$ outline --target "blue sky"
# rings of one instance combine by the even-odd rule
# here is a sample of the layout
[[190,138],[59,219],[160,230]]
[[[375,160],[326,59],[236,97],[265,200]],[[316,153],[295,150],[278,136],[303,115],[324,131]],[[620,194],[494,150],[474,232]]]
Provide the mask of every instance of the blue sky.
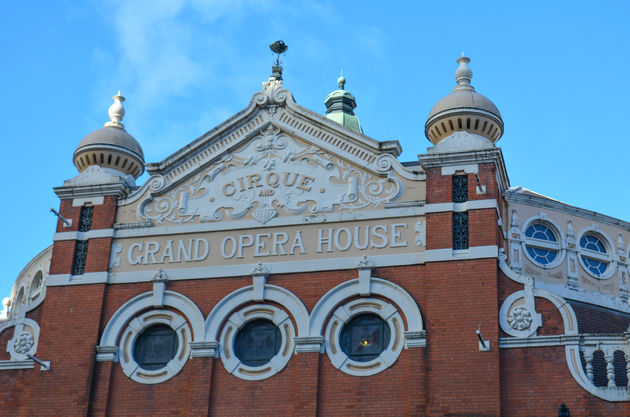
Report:
[[0,29],[1,75],[3,95],[0,104],[3,151],[0,155],[5,187],[0,209],[5,224],[0,243],[0,297],[8,296],[16,276],[34,255],[52,243],[56,218],[48,210],[60,204],[52,189],[78,173],[72,163],[73,150],[84,136],[105,124],[112,95],[120,89],[126,98],[125,128],[142,144],[147,162],[158,162],[246,106],[269,74],[273,58],[267,44],[282,38],[290,47],[283,59],[285,85],[301,105],[324,114],[324,97],[334,89],[341,69],[347,79],[346,88],[358,98],[356,112],[367,135],[379,140],[399,140],[404,150],[401,161],[415,160],[430,144],[424,136],[424,124],[432,105],[454,88],[455,59],[464,51],[472,59],[473,85],[499,107],[505,123],[505,134],[498,144],[503,150],[511,182],[563,201],[628,221],[629,192],[624,192],[630,146],[628,107],[630,84],[624,71],[630,68],[628,21],[630,3],[624,1],[490,2],[461,2],[283,1],[267,0],[9,1],[2,1],[4,19]]

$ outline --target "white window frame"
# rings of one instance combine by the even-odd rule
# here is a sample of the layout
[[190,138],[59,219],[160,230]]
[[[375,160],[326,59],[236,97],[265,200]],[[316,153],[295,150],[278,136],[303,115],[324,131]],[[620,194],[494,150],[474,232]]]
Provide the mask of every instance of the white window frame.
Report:
[[[157,309],[146,312],[136,317],[127,324],[121,336],[119,344],[121,354],[119,359],[124,374],[133,380],[145,384],[155,384],[163,382],[173,377],[182,369],[190,355],[190,344],[192,340],[190,327],[184,317],[170,310]],[[178,346],[175,356],[162,369],[148,370],[141,368],[134,358],[133,351],[138,335],[149,327],[158,324],[168,325],[178,336]]]
[[[578,258],[583,270],[589,274],[592,277],[600,280],[612,277],[616,269],[616,263],[614,246],[610,238],[597,226],[593,226],[581,230],[576,239],[576,246],[578,250]],[[606,254],[582,248],[580,243],[582,238],[585,235],[591,235],[599,239],[602,243],[606,251]],[[583,257],[584,256],[600,261],[609,263],[605,271],[600,277],[591,272],[584,262]]]

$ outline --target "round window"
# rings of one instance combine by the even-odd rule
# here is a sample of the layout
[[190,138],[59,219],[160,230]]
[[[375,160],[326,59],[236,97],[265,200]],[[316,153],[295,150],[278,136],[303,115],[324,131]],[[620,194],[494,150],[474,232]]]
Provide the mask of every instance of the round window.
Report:
[[177,335],[173,329],[167,325],[162,324],[158,324],[147,327],[139,334],[136,339],[133,350],[133,357],[136,362],[142,369],[149,370],[154,370],[163,368],[174,358],[178,349],[178,339]]
[[610,258],[607,252],[606,247],[600,238],[591,234],[584,234],[580,240],[580,247],[582,251],[580,255],[581,260],[584,266],[590,273],[596,277],[602,277],[608,268]]
[[282,341],[280,330],[274,323],[269,320],[263,319],[257,319],[248,323],[239,330],[236,336],[234,344],[234,352],[238,359],[244,364],[248,366],[260,366],[269,362],[272,358],[278,354]]
[[360,362],[366,362],[378,358],[381,353],[386,349],[389,344],[391,332],[389,326],[382,318],[375,314],[370,313],[357,315],[344,325],[340,335],[340,346],[343,352],[351,359]]
[[531,260],[540,265],[545,266],[551,265],[557,259],[559,252],[559,244],[555,234],[549,227],[541,223],[533,223],[525,230],[526,244],[526,251]]
[[295,330],[291,320],[286,312],[272,305],[264,304],[254,304],[234,312],[228,317],[219,337],[220,342],[219,349],[221,361],[228,372],[236,377],[247,380],[260,380],[268,378],[282,370],[286,365],[294,352],[294,342]]
[[405,344],[404,323],[395,306],[383,300],[372,298],[359,298],[338,307],[332,314],[325,331],[325,349],[334,367],[344,372],[356,376],[369,376],[379,373],[394,364]]

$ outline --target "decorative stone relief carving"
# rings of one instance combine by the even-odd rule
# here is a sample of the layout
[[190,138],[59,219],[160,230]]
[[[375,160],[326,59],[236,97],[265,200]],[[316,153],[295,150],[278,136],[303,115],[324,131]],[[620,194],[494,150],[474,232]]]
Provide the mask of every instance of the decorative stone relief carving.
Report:
[[519,337],[528,337],[534,335],[536,331],[542,324],[542,319],[541,314],[537,313],[535,308],[534,285],[534,280],[530,277],[526,277],[524,284],[524,289],[516,292],[507,297],[501,307],[499,314],[500,325],[503,331],[512,336]]
[[12,361],[22,361],[28,359],[27,354],[35,354],[37,350],[38,341],[40,329],[38,324],[33,319],[24,318],[19,320],[15,323],[14,336],[8,341],[6,350],[9,354]]
[[511,227],[509,232],[510,248],[510,265],[513,270],[517,272],[520,272],[522,268],[522,239],[518,221],[517,211],[513,208],[511,219]]
[[514,330],[523,330],[527,329],[531,326],[532,320],[531,314],[526,308],[522,307],[516,307],[511,310],[508,317],[508,322]]
[[[372,175],[353,168],[336,158],[311,146],[302,146],[270,124],[259,136],[240,151],[226,155],[220,160],[185,183],[161,196],[147,198],[139,205],[139,214],[143,219],[161,222],[185,223],[193,220],[196,215],[202,221],[220,221],[226,216],[231,219],[240,219],[250,212],[253,218],[263,225],[282,212],[291,215],[298,215],[306,211],[311,214],[333,211],[335,206],[340,210],[355,210],[372,205],[377,206],[385,202],[396,200],[402,193],[402,183],[396,178],[376,178]],[[151,182],[151,189],[158,189],[163,185],[158,177]]]
[[628,277],[628,268],[624,266],[620,268],[620,297],[623,302],[627,303],[629,299],[629,293],[630,287]]
[[14,348],[15,352],[22,354],[29,353],[32,348],[34,344],[34,339],[33,335],[29,332],[22,332],[14,341]]
[[415,242],[416,246],[420,247],[425,246],[426,246],[426,225],[425,221],[417,221],[415,227],[416,234]]
[[575,290],[579,288],[578,276],[577,259],[577,252],[575,236],[574,234],[572,221],[568,219],[567,230],[567,251],[568,273],[568,287]]
[[121,260],[119,255],[121,254],[123,249],[123,245],[114,243],[112,246],[111,254],[110,259],[110,263],[109,267],[112,268],[116,268],[120,267],[121,263]]

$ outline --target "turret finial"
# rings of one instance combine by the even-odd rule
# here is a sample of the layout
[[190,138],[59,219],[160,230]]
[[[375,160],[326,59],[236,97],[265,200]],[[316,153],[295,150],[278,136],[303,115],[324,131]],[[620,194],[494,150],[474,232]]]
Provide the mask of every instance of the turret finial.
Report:
[[108,112],[110,120],[109,122],[105,123],[104,127],[115,127],[119,128],[124,129],[124,126],[121,122],[125,114],[125,110],[122,104],[126,99],[121,95],[119,90],[117,94],[112,97],[114,103],[109,107]]
[[338,82],[339,90],[344,90],[346,81],[345,77],[343,75],[343,70],[341,70],[341,72],[340,76],[337,81]]
[[455,90],[460,90],[464,89],[469,90],[474,90],[474,88],[470,85],[473,74],[472,70],[468,66],[469,61],[470,63],[470,58],[466,57],[462,51],[462,56],[457,59],[456,61],[459,65],[455,73],[455,77],[458,85],[455,88]]

